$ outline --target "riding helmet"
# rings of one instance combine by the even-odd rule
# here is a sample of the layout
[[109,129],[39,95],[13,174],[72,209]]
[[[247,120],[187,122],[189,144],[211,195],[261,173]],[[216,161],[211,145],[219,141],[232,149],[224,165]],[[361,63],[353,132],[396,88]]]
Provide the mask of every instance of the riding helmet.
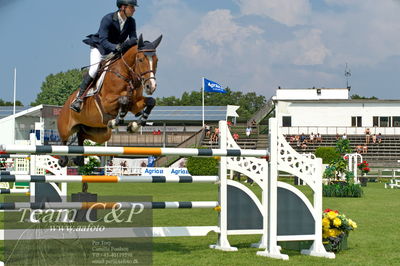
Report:
[[124,5],[138,6],[137,4],[137,0],[117,0],[116,4],[119,9],[122,5]]

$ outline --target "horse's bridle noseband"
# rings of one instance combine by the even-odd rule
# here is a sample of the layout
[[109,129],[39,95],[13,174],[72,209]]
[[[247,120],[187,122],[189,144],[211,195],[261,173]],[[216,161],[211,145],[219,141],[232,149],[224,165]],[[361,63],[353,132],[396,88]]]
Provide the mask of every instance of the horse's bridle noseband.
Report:
[[[129,83],[136,79],[137,81],[141,83],[142,87],[148,80],[152,79],[156,80],[155,73],[155,71],[154,70],[150,70],[137,74],[131,66],[129,66],[122,56],[121,58],[125,65],[129,70],[131,79],[127,79],[129,78],[123,79]],[[156,50],[154,49],[146,49],[142,50],[139,50],[135,58],[135,64],[134,64],[136,67],[138,59],[137,56],[140,53],[148,53],[151,55],[155,55]],[[154,75],[148,78],[143,78],[144,74],[145,75],[151,73],[155,74]],[[134,84],[130,84],[131,86]]]

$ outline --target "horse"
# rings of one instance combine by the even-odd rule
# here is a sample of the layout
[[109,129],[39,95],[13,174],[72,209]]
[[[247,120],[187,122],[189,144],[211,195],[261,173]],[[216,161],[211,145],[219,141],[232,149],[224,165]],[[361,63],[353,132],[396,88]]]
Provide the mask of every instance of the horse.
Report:
[[[70,109],[70,105],[77,95],[78,90],[72,93],[64,104],[60,112],[57,122],[59,135],[63,145],[67,145],[68,141],[73,134],[77,134],[78,145],[82,147],[84,140],[88,139],[98,143],[103,143],[111,139],[112,129],[123,123],[123,119],[130,110],[139,120],[128,124],[127,130],[132,133],[137,131],[141,126],[145,126],[148,117],[156,102],[154,98],[143,96],[143,89],[147,95],[152,95],[156,89],[157,85],[155,76],[156,72],[158,59],[156,53],[156,49],[162,40],[162,35],[152,42],[144,41],[141,34],[136,45],[130,46],[119,58],[110,61],[107,68],[104,68],[105,74],[102,86],[99,92],[93,96],[84,98],[84,100],[81,112],[77,113]],[[68,162],[68,156],[62,156],[59,160],[60,166],[65,167]],[[75,164],[82,166],[84,161],[82,156],[79,156],[73,160]]]

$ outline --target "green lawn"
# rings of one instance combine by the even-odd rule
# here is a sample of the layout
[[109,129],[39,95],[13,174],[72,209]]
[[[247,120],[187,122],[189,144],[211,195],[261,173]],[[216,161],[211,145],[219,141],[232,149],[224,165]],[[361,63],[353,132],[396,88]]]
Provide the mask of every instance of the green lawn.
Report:
[[[248,248],[251,243],[258,242],[260,236],[230,236],[230,244],[239,248],[239,252],[223,252],[209,249],[207,245],[215,243],[217,238],[216,234],[211,234],[206,237],[194,237],[156,238],[153,242],[153,265],[259,265],[263,264],[284,265],[400,265],[400,223],[397,216],[400,212],[400,189],[384,189],[383,183],[369,183],[362,198],[324,198],[324,208],[337,209],[358,223],[358,229],[350,234],[348,243],[349,249],[338,253],[334,260],[304,256],[295,251],[282,251],[290,256],[289,261],[282,261],[256,256],[256,249]],[[184,201],[217,200],[217,193],[216,186],[211,184],[89,184],[89,191],[101,195],[153,195],[153,201]],[[153,215],[154,226],[179,226],[202,225],[217,225],[217,216],[215,210],[201,209],[180,210],[154,210]],[[80,184],[69,184],[69,192],[76,192],[80,190]],[[255,186],[251,187],[259,194],[259,190]],[[1,221],[4,215],[0,213]],[[302,191],[305,187],[299,187]],[[305,191],[309,195],[309,189]]]

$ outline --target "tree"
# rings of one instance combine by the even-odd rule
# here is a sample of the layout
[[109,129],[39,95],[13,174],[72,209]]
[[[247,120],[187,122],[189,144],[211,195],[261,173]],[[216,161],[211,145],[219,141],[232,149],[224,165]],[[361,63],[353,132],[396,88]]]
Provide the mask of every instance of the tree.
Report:
[[[12,106],[15,104],[12,102],[6,101],[6,102],[2,99],[0,99],[0,106]],[[17,99],[15,103],[16,105],[17,106],[23,106],[22,102],[18,100]]]
[[357,94],[354,94],[349,97],[352,99],[362,99],[373,100],[377,100],[378,98],[374,96],[370,97],[361,96]]
[[[205,92],[204,99],[205,97],[205,104],[209,106],[216,106],[237,105],[242,106],[238,109],[238,113],[241,118],[248,119],[266,103],[266,100],[264,96],[260,96],[253,92],[244,94],[239,91],[233,91],[229,88],[226,88],[226,93],[219,93]],[[162,106],[202,106],[202,97],[200,89],[199,91],[185,92],[182,94],[181,98],[177,98],[174,96],[159,98],[157,98],[157,105]]]
[[65,102],[71,93],[76,90],[79,86],[82,80],[83,72],[77,69],[73,69],[65,72],[61,72],[56,74],[51,74],[47,76],[41,87],[41,92],[37,96],[36,101],[31,103],[31,106],[35,106],[41,104],[57,105],[62,106]]

